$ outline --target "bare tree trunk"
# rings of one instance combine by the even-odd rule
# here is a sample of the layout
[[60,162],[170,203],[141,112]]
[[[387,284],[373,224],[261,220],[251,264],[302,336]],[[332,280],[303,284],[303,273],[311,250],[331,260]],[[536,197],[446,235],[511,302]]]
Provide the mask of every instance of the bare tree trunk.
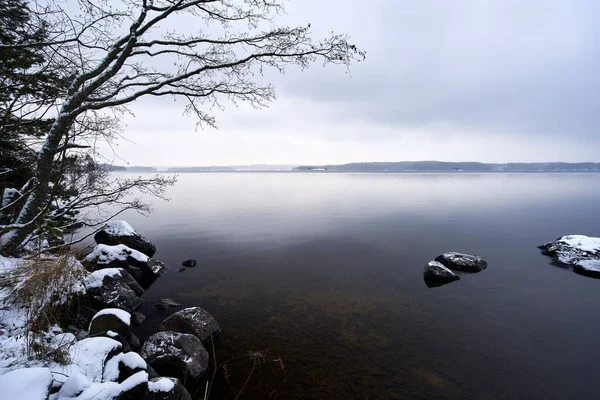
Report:
[[36,226],[36,222],[42,217],[47,206],[50,200],[49,195],[51,177],[53,168],[54,158],[57,153],[63,137],[65,137],[71,122],[68,113],[62,112],[57,118],[51,128],[46,138],[45,144],[39,152],[34,179],[35,188],[28,196],[15,222],[15,227],[11,230],[3,235],[0,241],[0,252],[4,254],[14,254],[26,238],[32,233]]

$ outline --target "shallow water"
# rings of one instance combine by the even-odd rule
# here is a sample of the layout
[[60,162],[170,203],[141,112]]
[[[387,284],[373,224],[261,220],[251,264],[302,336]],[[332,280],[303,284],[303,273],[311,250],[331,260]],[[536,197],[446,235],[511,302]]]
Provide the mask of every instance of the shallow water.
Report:
[[[565,234],[600,235],[600,174],[340,174],[296,173],[200,173],[180,175],[178,184],[169,191],[171,202],[157,203],[150,219],[131,214],[123,217],[158,246],[157,257],[172,268],[144,294],[149,317],[138,333],[149,334],[166,314],[153,309],[154,301],[169,296],[185,306],[200,305],[216,317],[224,331],[215,344],[218,363],[250,351],[268,352],[262,363],[256,364],[240,398],[431,399],[478,399],[527,398],[531,399],[598,398],[600,327],[597,310],[600,303],[600,282],[551,265],[535,246]],[[478,274],[462,274],[461,280],[439,288],[427,288],[423,281],[423,266],[445,250],[480,254],[488,260],[489,268]],[[220,367],[212,390],[213,398],[236,398],[254,364],[249,356],[228,361],[226,373]],[[180,261],[194,256],[199,266],[178,273]]]

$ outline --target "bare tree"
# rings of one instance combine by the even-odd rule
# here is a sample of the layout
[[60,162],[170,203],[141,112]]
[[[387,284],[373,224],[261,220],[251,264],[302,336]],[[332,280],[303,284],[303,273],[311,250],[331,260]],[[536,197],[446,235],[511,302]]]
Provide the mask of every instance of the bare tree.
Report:
[[[65,9],[51,0],[43,7],[39,7],[39,14],[52,21],[49,25],[55,27],[45,42],[33,44],[50,56],[51,61],[64,66],[68,71],[75,72],[65,97],[57,101],[57,113],[38,154],[30,190],[14,222],[3,227],[0,242],[0,251],[6,252],[19,246],[31,232],[37,221],[45,215],[51,194],[51,180],[58,157],[67,150],[80,145],[74,128],[90,120],[100,121],[123,112],[127,105],[144,96],[176,96],[186,100],[185,111],[197,117],[199,125],[215,126],[215,120],[208,110],[226,100],[246,102],[256,107],[264,106],[275,98],[274,88],[269,84],[261,84],[257,77],[266,67],[282,72],[289,64],[305,68],[316,61],[346,65],[364,58],[364,53],[348,42],[347,36],[334,34],[320,41],[311,40],[310,25],[299,27],[276,27],[273,20],[284,11],[280,0],[122,0],[118,3],[101,0],[78,0],[79,12]],[[198,27],[191,33],[168,30],[164,26],[181,19]]]

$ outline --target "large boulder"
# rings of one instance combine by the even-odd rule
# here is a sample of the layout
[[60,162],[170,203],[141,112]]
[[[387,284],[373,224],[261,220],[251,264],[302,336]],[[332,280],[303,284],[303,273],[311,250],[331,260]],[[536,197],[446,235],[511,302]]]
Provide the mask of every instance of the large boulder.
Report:
[[475,273],[487,268],[487,262],[482,257],[478,256],[455,252],[448,252],[436,257],[435,260],[447,268],[452,270]]
[[147,239],[138,234],[126,221],[111,221],[105,225],[102,229],[95,234],[94,239],[98,244],[103,244],[112,246],[121,244],[143,253],[149,257],[152,257],[156,251],[156,247]]
[[436,261],[431,261],[424,267],[424,278],[425,282],[428,287],[435,287],[445,285],[461,278],[455,274],[449,269],[440,263]]
[[202,308],[198,307],[190,307],[176,312],[164,320],[159,326],[159,330],[164,331],[171,331],[190,334],[194,335],[204,343],[210,341],[212,337],[217,335],[220,331],[219,325],[215,318]]
[[167,377],[152,378],[148,383],[148,391],[145,395],[144,400],[191,400],[190,394],[177,378]]
[[600,279],[600,238],[581,235],[568,235],[561,237],[554,241],[539,246],[543,254],[552,257],[552,264],[560,267],[572,269],[575,272],[586,276]]
[[207,369],[209,357],[200,340],[193,335],[183,333],[162,331],[150,336],[143,345],[140,354],[152,367],[159,375],[173,377],[183,380],[187,378],[191,378],[195,379],[201,376]]
[[109,331],[115,332],[124,337],[128,336],[131,323],[131,314],[123,310],[116,308],[107,308],[96,313],[93,317],[89,327],[89,337],[107,335],[105,334]]
[[118,308],[126,311],[130,313],[136,310],[143,304],[143,300],[129,287],[123,278],[120,269],[112,268],[107,268],[93,272],[85,278],[84,283],[95,308],[97,309],[112,308]]
[[[92,271],[107,268],[121,268],[125,270],[143,287],[149,287],[166,269],[165,265],[161,262],[154,259],[150,258],[141,252],[123,245],[115,245],[113,246],[98,244],[91,253],[86,256],[85,261],[87,268]],[[135,288],[135,290],[141,290],[141,288]]]

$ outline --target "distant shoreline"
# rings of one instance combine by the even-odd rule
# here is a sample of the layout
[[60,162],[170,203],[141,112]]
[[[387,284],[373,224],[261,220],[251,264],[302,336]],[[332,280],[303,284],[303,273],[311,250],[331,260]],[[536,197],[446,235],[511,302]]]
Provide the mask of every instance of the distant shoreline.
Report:
[[600,163],[587,162],[575,163],[558,162],[540,163],[491,163],[469,162],[451,162],[429,161],[408,162],[380,162],[354,163],[335,165],[270,165],[264,164],[228,166],[160,167],[135,166],[129,167],[109,165],[103,165],[107,170],[118,172],[158,172],[181,173],[216,172],[277,172],[344,173],[567,173],[571,172],[580,173],[600,173]]

